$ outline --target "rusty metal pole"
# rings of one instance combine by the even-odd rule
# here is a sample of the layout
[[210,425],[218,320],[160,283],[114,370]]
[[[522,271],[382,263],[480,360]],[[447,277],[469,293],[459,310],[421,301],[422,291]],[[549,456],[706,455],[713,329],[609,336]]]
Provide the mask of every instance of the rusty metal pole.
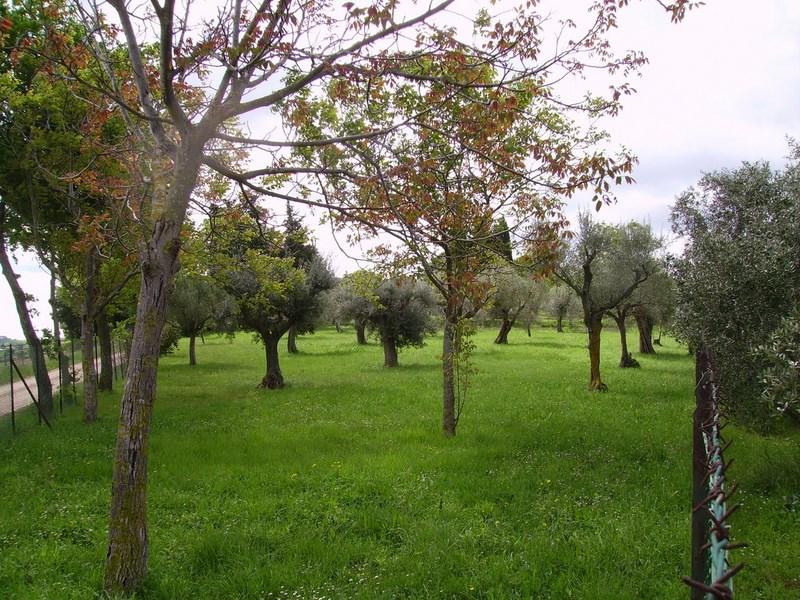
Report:
[[[709,519],[703,503],[708,494],[707,483],[708,463],[703,428],[710,418],[711,396],[710,379],[710,363],[707,349],[703,346],[696,353],[696,361],[695,376],[696,380],[695,395],[696,404],[693,419],[692,493],[691,556],[691,579],[705,583],[708,579],[708,554],[704,547],[707,541],[709,532]],[[690,600],[702,600],[706,597],[702,589],[691,587]]]

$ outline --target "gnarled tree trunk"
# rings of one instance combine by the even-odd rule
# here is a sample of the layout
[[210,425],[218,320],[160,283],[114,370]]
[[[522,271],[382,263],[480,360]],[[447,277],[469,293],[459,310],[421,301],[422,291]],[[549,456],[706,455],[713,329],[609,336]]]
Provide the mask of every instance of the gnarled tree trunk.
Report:
[[279,354],[278,345],[281,336],[273,334],[262,334],[262,340],[265,346],[266,360],[266,373],[258,387],[270,389],[278,389],[284,387],[285,383],[279,364]]
[[652,319],[642,310],[636,310],[634,315],[639,332],[639,352],[643,354],[656,354],[652,339],[652,334],[654,323]]
[[357,340],[357,344],[362,345],[367,345],[366,333],[365,335],[366,321],[360,321],[356,320],[355,323],[356,334]]
[[627,343],[626,317],[625,313],[617,315],[611,313],[611,315],[617,325],[620,336],[621,350],[621,354],[619,366],[621,368],[635,368],[640,366],[638,362],[631,355],[628,350]]
[[589,391],[607,391],[607,387],[602,381],[600,373],[600,346],[602,326],[602,315],[598,316],[592,316],[587,324],[589,337],[590,371],[590,376]]
[[563,311],[559,310],[557,314],[557,318],[556,329],[557,332],[562,333],[564,332],[563,325],[563,319],[565,315],[566,311]]
[[297,332],[296,328],[293,326],[289,328],[287,338],[287,348],[288,352],[294,354],[299,352],[296,343]]
[[100,361],[100,373],[98,381],[98,386],[100,390],[109,391],[113,390],[113,362],[110,325],[105,310],[101,310],[97,317],[97,332],[99,341]]
[[502,321],[500,329],[494,341],[495,344],[508,344],[508,335],[511,329],[512,329],[513,323],[508,317],[504,317]]
[[384,354],[384,367],[391,368],[398,367],[398,353],[395,338],[389,334],[381,336]]

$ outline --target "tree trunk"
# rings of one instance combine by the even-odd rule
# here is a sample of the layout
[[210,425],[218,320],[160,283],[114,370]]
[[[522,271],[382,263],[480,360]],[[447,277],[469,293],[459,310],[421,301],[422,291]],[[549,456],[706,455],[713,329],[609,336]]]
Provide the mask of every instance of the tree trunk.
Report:
[[531,327],[531,323],[529,320],[526,324],[527,335],[528,337],[532,337]]
[[84,402],[83,421],[87,423],[92,423],[96,421],[98,408],[97,401],[97,378],[95,368],[94,343],[94,322],[90,315],[86,315],[86,306],[81,313],[81,336],[82,358],[82,373]]
[[189,366],[196,366],[196,334],[191,334],[189,341]]
[[340,325],[338,321],[334,321],[334,325],[337,333],[341,333],[341,329]]
[[299,353],[296,343],[297,332],[295,327],[293,326],[288,329],[287,344],[287,348],[288,352],[294,354]]
[[141,280],[125,387],[121,403],[113,468],[109,541],[104,574],[104,590],[111,595],[120,592],[131,593],[140,587],[147,572],[148,548],[146,497],[149,438],[155,394],[161,335],[166,318],[167,306],[175,275],[179,267],[180,234],[200,167],[202,152],[199,140],[194,140],[188,132],[175,158],[169,187],[162,181],[157,185],[150,211],[153,224],[150,236],[141,254]]
[[366,335],[365,334],[366,322],[357,321],[355,321],[355,325],[357,340],[358,345],[366,345],[367,343]]
[[0,202],[0,266],[13,295],[18,316],[26,341],[30,348],[33,368],[37,386],[37,393],[39,405],[43,413],[48,416],[53,413],[53,403],[52,388],[46,365],[42,343],[33,327],[27,303],[27,296],[19,284],[18,277],[14,272],[6,248],[5,238],[2,232],[4,217],[4,205]]
[[590,378],[589,391],[607,391],[607,387],[602,381],[600,373],[600,347],[602,324],[602,315],[592,317],[587,325],[588,326],[589,340],[590,368]]
[[62,397],[64,392],[71,381],[71,375],[69,365],[69,361],[66,355],[63,351],[61,336],[61,330],[60,321],[58,317],[56,295],[56,276],[51,272],[50,285],[50,301],[53,324],[53,333],[54,341],[60,367],[60,374],[59,379]]
[[97,417],[97,375],[96,371],[94,339],[95,333],[95,296],[98,271],[97,258],[97,249],[93,246],[87,253],[85,261],[85,271],[84,275],[86,278],[83,301],[81,307],[81,315],[82,377],[83,382],[84,410],[83,420],[87,423],[93,423]]
[[156,384],[161,335],[166,316],[168,299],[178,267],[179,237],[188,201],[197,171],[196,167],[191,178],[180,178],[176,175],[170,195],[185,196],[186,200],[181,209],[159,219],[155,222],[151,236],[142,254],[142,274],[125,388],[121,403],[113,472],[109,542],[104,575],[104,587],[107,592],[131,592],[140,587],[147,571],[148,545],[146,494],[148,446]]
[[392,335],[382,335],[381,337],[383,346],[384,356],[384,367],[391,368],[398,367],[398,354],[395,339]]
[[651,318],[650,318],[642,311],[636,311],[634,314],[639,332],[639,352],[643,354],[655,354],[656,352],[652,340],[652,332],[654,324]]
[[113,388],[113,362],[111,336],[111,331],[106,312],[103,310],[98,314],[97,321],[97,330],[99,342],[100,358],[100,372],[98,384],[99,389],[105,391],[111,391]]
[[457,323],[446,318],[444,324],[442,364],[443,362],[443,433],[447,436],[454,436],[456,432],[457,421],[456,408],[455,385],[455,362]]
[[612,315],[618,327],[620,336],[621,348],[620,368],[635,368],[640,366],[638,362],[631,355],[628,351],[627,342],[626,320],[625,315],[619,316]]
[[556,328],[557,332],[562,333],[564,332],[563,325],[564,312],[560,310],[559,310],[557,314],[557,319]]
[[284,387],[284,379],[280,370],[278,345],[281,336],[271,335],[262,335],[262,339],[264,343],[266,355],[266,373],[258,387],[260,388],[277,389]]
[[501,327],[494,341],[495,344],[508,344],[508,335],[512,327],[512,322],[505,316],[502,321]]

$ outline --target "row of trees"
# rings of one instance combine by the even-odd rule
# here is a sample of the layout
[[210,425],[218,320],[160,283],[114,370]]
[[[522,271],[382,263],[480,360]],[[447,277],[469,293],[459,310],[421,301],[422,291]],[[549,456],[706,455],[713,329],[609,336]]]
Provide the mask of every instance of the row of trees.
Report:
[[[506,233],[524,246],[531,270],[543,266],[557,252],[563,226],[562,201],[583,189],[594,192],[598,203],[611,202],[610,184],[625,182],[634,160],[630,153],[607,150],[606,136],[589,123],[616,114],[629,88],[626,81],[646,60],[637,52],[614,53],[608,37],[625,2],[590,2],[585,17],[557,22],[538,13],[535,4],[495,15],[482,8],[467,28],[451,27],[452,0],[421,7],[400,7],[393,1],[360,7],[351,2],[335,9],[326,3],[221,3],[214,17],[187,2],[153,0],[148,7],[112,0],[106,4],[37,1],[21,4],[0,3],[2,54],[2,159],[0,163],[0,259],[23,322],[29,311],[7,256],[7,244],[33,249],[80,306],[82,335],[90,336],[101,315],[136,278],[138,291],[114,460],[105,589],[130,591],[139,587],[146,572],[148,540],[146,512],[147,459],[159,353],[191,204],[204,211],[209,220],[208,243],[217,259],[194,276],[213,278],[236,302],[241,320],[264,340],[268,359],[275,340],[307,328],[306,312],[293,299],[310,297],[331,283],[323,261],[294,254],[285,238],[266,230],[256,197],[307,204],[326,211],[334,231],[348,230],[354,241],[385,235],[395,243],[377,248],[374,257],[396,269],[422,272],[444,308],[442,431],[456,434],[455,379],[468,345],[464,323],[486,305],[491,288],[481,276],[488,257],[504,256],[497,233]],[[244,134],[241,120],[260,112],[280,116],[286,137]],[[607,75],[600,92],[573,97],[565,81],[578,81],[586,68]],[[691,1],[661,5],[673,21],[682,19]],[[239,187],[235,205],[225,206],[223,178]],[[264,385],[279,385],[281,377],[268,367]],[[32,347],[38,341],[29,321],[22,326]],[[509,220],[505,232],[494,230],[501,214]],[[87,383],[94,362],[84,354]],[[259,149],[255,167],[245,159]],[[97,402],[87,391],[86,406]]]

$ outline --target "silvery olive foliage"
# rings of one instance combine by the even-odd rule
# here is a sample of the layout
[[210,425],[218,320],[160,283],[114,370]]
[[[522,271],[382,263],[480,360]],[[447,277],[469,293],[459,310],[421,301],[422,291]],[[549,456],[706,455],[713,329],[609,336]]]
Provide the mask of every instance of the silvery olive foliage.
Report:
[[744,163],[739,169],[708,174],[697,185],[679,196],[672,211],[673,230],[685,239],[686,245],[682,257],[672,260],[672,273],[676,281],[675,331],[694,349],[704,343],[714,354],[723,399],[731,413],[742,419],[763,422],[768,414],[781,414],[798,401],[785,398],[785,391],[791,389],[790,380],[797,377],[796,368],[787,367],[792,361],[782,350],[796,328],[800,284],[800,153],[795,145],[793,159],[784,170],[773,170],[767,163]]

